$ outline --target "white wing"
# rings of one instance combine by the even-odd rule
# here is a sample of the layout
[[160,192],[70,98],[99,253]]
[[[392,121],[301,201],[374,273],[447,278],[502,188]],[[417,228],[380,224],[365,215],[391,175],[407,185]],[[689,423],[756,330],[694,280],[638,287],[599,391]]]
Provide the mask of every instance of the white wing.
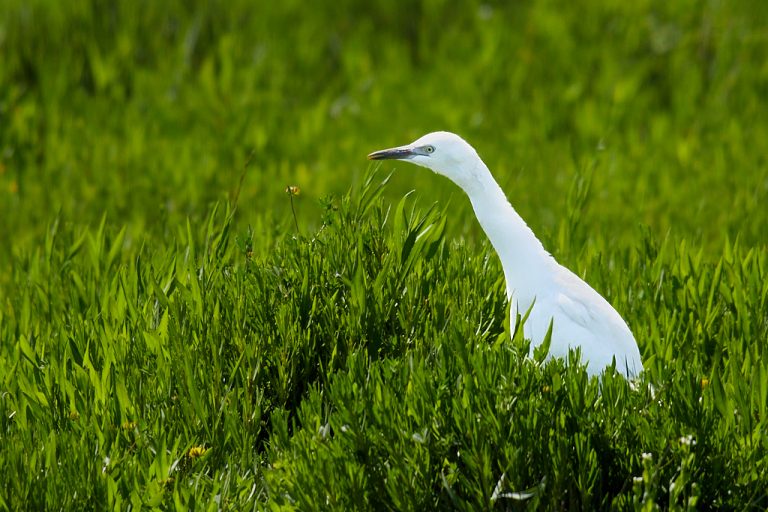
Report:
[[588,365],[589,374],[598,374],[616,358],[616,370],[632,377],[643,370],[639,350],[630,329],[615,309],[598,293],[586,283],[566,268],[559,266],[553,281],[550,294],[538,297],[525,326],[525,334],[533,341],[534,345],[541,343],[548,329],[550,320],[553,320],[553,331],[550,349],[550,356],[563,357],[568,355],[569,348],[580,347],[582,362]]

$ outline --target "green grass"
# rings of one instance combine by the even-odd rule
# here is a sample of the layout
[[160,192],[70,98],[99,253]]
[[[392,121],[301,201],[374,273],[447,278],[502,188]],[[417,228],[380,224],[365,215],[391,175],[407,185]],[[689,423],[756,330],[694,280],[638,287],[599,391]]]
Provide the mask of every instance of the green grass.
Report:
[[[532,2],[498,3],[426,1],[415,5],[347,1],[307,6],[306,2],[67,2],[7,0],[0,10],[0,510],[27,509],[500,509],[768,509],[768,31],[768,10],[759,2]],[[617,376],[590,380],[576,362],[528,359],[526,341],[510,334],[502,271],[461,193],[446,180],[402,163],[370,168],[364,155],[437,129],[455,130],[475,145],[526,220],[557,258],[589,281],[621,312],[637,336],[646,369],[642,381],[631,385]]]

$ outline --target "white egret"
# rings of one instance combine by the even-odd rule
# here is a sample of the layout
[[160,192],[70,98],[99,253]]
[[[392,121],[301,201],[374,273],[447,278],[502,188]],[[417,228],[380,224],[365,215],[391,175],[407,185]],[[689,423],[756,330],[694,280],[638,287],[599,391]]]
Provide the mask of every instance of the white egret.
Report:
[[616,369],[627,377],[633,377],[643,370],[639,349],[632,333],[618,312],[594,289],[568,269],[558,264],[507,200],[506,196],[472,146],[457,135],[447,132],[433,132],[407,145],[374,152],[367,157],[373,160],[393,159],[407,161],[431,170],[450,179],[468,195],[478,220],[499,256],[505,276],[507,297],[510,301],[510,315],[514,326],[518,314],[523,315],[530,310],[529,316],[523,325],[523,333],[531,342],[531,350],[543,342],[551,324],[552,330],[549,357],[567,357],[570,348],[580,347],[582,359],[591,375],[598,375],[615,360]]

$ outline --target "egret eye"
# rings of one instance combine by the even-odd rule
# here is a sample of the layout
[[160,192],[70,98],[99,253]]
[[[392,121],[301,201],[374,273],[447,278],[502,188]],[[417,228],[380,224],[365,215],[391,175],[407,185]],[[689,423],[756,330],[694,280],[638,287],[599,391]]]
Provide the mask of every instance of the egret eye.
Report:
[[434,146],[428,145],[430,146],[425,146],[424,149],[426,153],[430,154],[434,153],[435,149]]

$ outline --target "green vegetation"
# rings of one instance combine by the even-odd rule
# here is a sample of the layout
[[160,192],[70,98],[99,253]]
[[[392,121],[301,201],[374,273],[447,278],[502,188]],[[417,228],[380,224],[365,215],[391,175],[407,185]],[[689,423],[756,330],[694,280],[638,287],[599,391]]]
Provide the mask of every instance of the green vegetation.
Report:
[[[397,6],[390,2],[100,1],[6,0],[0,4],[0,509],[396,509],[724,509],[765,510],[768,504],[768,10],[758,1],[451,2],[435,0]],[[484,239],[465,198],[446,180],[402,163],[369,167],[365,154],[440,129],[455,130],[475,145],[521,214],[559,260],[583,276],[619,310],[636,333],[647,370],[637,384],[612,375],[590,380],[578,363],[526,358],[526,341],[510,333],[500,264]]]

